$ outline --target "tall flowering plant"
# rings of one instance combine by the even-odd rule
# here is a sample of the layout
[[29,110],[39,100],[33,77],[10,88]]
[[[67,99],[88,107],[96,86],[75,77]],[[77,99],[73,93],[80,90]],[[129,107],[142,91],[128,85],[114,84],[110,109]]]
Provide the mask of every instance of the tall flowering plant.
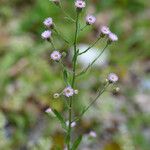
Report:
[[[68,114],[68,118],[66,118],[57,111],[57,110],[49,108],[46,111],[46,113],[52,113],[57,117],[60,122],[62,127],[65,131],[66,135],[66,146],[65,150],[76,150],[82,140],[82,135],[79,136],[76,140],[72,139],[72,129],[82,117],[89,109],[99,98],[106,90],[110,85],[114,85],[118,80],[118,76],[114,73],[110,73],[107,78],[105,84],[103,88],[97,90],[97,94],[92,100],[89,104],[88,106],[84,107],[79,116],[73,116],[73,102],[76,97],[75,95],[78,94],[78,90],[76,88],[77,82],[76,84],[76,79],[80,76],[86,73],[100,57],[109,45],[110,46],[114,41],[115,43],[118,39],[117,35],[116,35],[110,31],[110,29],[106,26],[101,26],[99,34],[96,40],[92,43],[90,45],[88,48],[81,52],[77,45],[78,41],[78,35],[87,27],[93,25],[96,21],[96,17],[90,14],[88,14],[85,18],[85,26],[81,27],[80,24],[79,19],[83,9],[86,7],[86,1],[80,0],[76,0],[74,4],[76,15],[75,19],[68,15],[64,10],[62,6],[62,4],[60,0],[52,0],[53,3],[56,4],[68,19],[75,25],[74,32],[74,41],[72,44],[59,33],[53,20],[51,17],[45,19],[43,23],[47,30],[42,33],[41,35],[42,39],[43,39],[51,43],[53,50],[50,56],[51,60],[57,62],[62,65],[63,71],[63,80],[64,80],[66,84],[64,88],[61,93],[56,93],[54,94],[54,98],[58,98],[58,97],[62,96],[66,97],[67,101]],[[77,68],[78,58],[80,55],[84,54],[89,51],[92,47],[96,45],[102,38],[106,38],[107,39],[106,44],[102,51],[97,56],[88,66],[79,72],[77,72]],[[53,39],[53,32],[54,32],[68,44],[73,46],[74,51],[72,59],[72,71],[68,71],[70,70],[65,65],[63,61],[65,56],[64,53],[62,53],[56,49]],[[90,133],[91,136],[96,137],[96,133],[92,130]],[[71,81],[70,79],[69,77],[71,77]]]

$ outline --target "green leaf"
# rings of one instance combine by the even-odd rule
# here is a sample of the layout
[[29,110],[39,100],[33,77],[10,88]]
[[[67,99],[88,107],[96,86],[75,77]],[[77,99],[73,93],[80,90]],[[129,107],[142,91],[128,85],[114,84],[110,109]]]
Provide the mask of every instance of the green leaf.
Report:
[[81,142],[82,140],[82,135],[80,135],[74,143],[71,150],[76,150]]
[[54,109],[53,111],[56,116],[60,122],[63,129],[67,130],[66,123],[62,116],[58,111]]
[[68,73],[66,69],[67,68],[64,68],[63,73],[63,77],[66,84],[68,84]]

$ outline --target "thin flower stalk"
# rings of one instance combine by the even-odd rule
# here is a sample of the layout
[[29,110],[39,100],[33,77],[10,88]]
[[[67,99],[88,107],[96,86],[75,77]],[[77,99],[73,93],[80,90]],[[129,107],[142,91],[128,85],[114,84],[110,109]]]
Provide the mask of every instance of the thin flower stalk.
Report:
[[82,71],[78,74],[76,75],[77,77],[82,75],[86,73],[88,70],[89,69],[93,66],[93,65],[100,57],[104,52],[108,46],[110,44],[107,43],[103,50],[101,52],[91,63],[92,64],[90,64]]
[[73,120],[72,122],[76,122],[80,120],[83,116],[89,109],[99,98],[106,90],[110,84],[108,83],[106,83],[102,90],[99,90],[97,95],[88,106],[84,108],[80,115]]

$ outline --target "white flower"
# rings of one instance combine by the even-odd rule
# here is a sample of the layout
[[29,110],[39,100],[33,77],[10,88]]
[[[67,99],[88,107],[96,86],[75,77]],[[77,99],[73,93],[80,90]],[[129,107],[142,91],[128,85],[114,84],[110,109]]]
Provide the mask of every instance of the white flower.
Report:
[[61,54],[59,51],[53,51],[50,56],[52,60],[57,61],[59,61],[60,60],[62,55]]
[[86,21],[87,25],[91,25],[95,23],[96,19],[96,17],[92,15],[88,15],[86,18]]
[[52,18],[48,17],[50,18],[45,19],[43,23],[46,27],[52,27],[53,26],[53,22]]
[[113,33],[109,33],[108,37],[111,42],[119,41],[118,40],[118,36],[117,35]]
[[94,138],[98,137],[97,136],[96,132],[92,131],[90,131],[89,136],[93,137]]
[[81,9],[85,7],[86,5],[86,3],[84,1],[80,0],[76,0],[75,4],[76,8]]
[[67,87],[63,90],[63,94],[67,97],[70,97],[74,95],[74,89],[73,91],[72,87],[69,86]]
[[[72,128],[76,126],[76,122],[72,122],[71,125]],[[69,121],[66,121],[66,126],[69,126]]]
[[101,29],[101,33],[104,35],[108,35],[110,32],[110,30],[107,26],[103,26]]
[[115,73],[111,73],[108,75],[108,79],[110,83],[114,83],[117,82],[119,78],[118,77]]
[[44,31],[41,35],[42,39],[48,40],[51,36],[52,32],[49,30]]

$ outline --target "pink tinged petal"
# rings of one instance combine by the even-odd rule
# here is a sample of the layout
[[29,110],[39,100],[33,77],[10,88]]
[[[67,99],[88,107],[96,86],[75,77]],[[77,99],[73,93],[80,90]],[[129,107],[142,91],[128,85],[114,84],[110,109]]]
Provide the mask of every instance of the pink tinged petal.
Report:
[[48,17],[50,18],[45,19],[43,23],[46,27],[51,27],[53,25],[53,21],[52,18]]
[[92,131],[89,133],[89,137],[90,136],[94,138],[98,137],[97,136],[96,132]]
[[65,97],[70,97],[74,95],[74,90],[69,86],[67,87],[63,90],[63,95],[67,96]]
[[44,31],[41,35],[42,39],[45,39],[46,40],[50,38],[52,33],[50,30],[48,30]]
[[110,29],[106,26],[103,26],[101,29],[101,33],[105,35],[108,35],[110,33]]
[[76,0],[75,5],[75,7],[81,9],[85,7],[86,5],[86,3],[84,1],[80,0]]
[[111,73],[108,75],[108,79],[110,83],[114,83],[117,82],[119,78],[118,77],[115,73]]
[[50,56],[52,60],[57,61],[59,61],[60,60],[62,56],[60,52],[58,51],[53,51]]
[[118,36],[117,35],[113,33],[109,33],[108,37],[110,41],[114,42],[117,41],[118,41]]
[[95,23],[96,21],[96,17],[92,15],[88,15],[86,18],[86,23],[89,25],[91,25]]

